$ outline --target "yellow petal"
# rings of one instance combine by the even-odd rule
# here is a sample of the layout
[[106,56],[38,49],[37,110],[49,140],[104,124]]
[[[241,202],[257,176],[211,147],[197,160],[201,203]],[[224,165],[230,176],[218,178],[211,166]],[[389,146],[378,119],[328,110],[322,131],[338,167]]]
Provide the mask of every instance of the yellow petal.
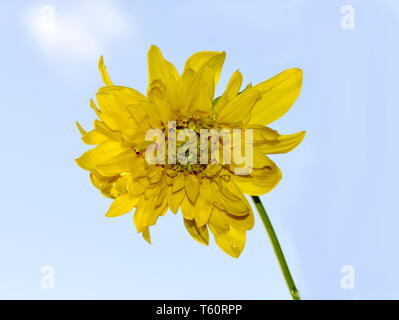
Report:
[[137,123],[140,128],[143,124],[140,118],[137,118],[136,116],[138,109],[141,109],[146,116],[147,116],[149,123],[152,128],[157,128],[162,129],[163,127],[162,122],[161,115],[158,109],[158,106],[154,104],[147,100],[142,100],[139,104],[130,106],[128,108],[129,111]]
[[237,229],[242,230],[249,230],[253,228],[254,222],[254,218],[252,210],[248,202],[248,210],[246,214],[240,215],[234,215],[229,213],[224,210],[220,209],[215,205],[212,210],[211,217],[210,215],[209,221],[212,221],[213,225],[217,227],[220,232],[225,231],[231,226]]
[[229,101],[236,97],[241,87],[243,79],[242,74],[237,70],[232,76],[230,79],[228,84],[223,94],[222,95],[218,100],[215,106],[215,110],[217,110],[223,106]]
[[268,165],[262,168],[254,168],[249,176],[233,176],[233,180],[241,190],[244,193],[250,195],[261,195],[271,191],[274,187],[278,184],[282,177],[280,169],[269,159],[265,156],[266,161],[268,161]]
[[167,127],[168,123],[168,121],[172,119],[171,118],[172,109],[167,101],[161,97],[161,93],[157,94],[155,93],[158,92],[157,88],[153,88],[149,93],[149,98],[150,96],[151,101],[155,106],[156,111],[159,115],[159,117],[165,127]]
[[185,182],[183,178],[179,175],[177,176],[176,176],[173,182],[173,186],[172,189],[173,193],[174,193],[185,187]]
[[97,97],[98,103],[102,112],[107,111],[127,112],[127,106],[139,103],[139,102],[147,100],[145,96],[144,96],[138,91],[128,87],[118,86],[107,86],[99,89],[97,93]]
[[142,231],[142,235],[145,240],[150,244],[151,244],[151,239],[150,234],[149,227],[146,228]]
[[245,216],[252,211],[249,203],[247,199],[241,190],[233,180],[229,180],[228,182],[222,182],[222,188],[220,189],[222,196],[218,197],[218,200],[215,201],[215,206],[218,202],[220,204],[218,208],[225,211],[230,214],[234,216]]
[[194,218],[198,226],[202,226],[206,224],[208,221],[212,211],[213,207],[213,205],[198,199],[196,203],[195,210],[195,216]]
[[128,181],[128,187],[127,185],[129,195],[132,197],[139,197],[143,195],[148,187],[147,185],[144,185],[140,183],[138,179],[132,179]]
[[198,52],[194,54],[186,61],[183,73],[183,75],[191,70],[196,73],[205,66],[207,66],[212,69],[214,76],[214,86],[216,86],[220,76],[224,61],[226,56],[226,52],[205,51],[201,51],[203,52]]
[[126,149],[117,142],[109,140],[86,152],[79,158],[75,160],[80,167],[86,170],[91,170],[95,169],[95,166],[100,163],[108,160],[123,152]]
[[169,208],[170,208],[172,212],[176,214],[183,201],[185,197],[185,190],[183,189],[181,189],[175,192],[172,192],[172,188],[170,187],[167,189],[169,190],[168,201]]
[[277,139],[271,140],[266,139],[261,142],[257,143],[257,147],[261,149],[263,153],[268,154],[275,154],[286,153],[291,151],[301,143],[304,138],[306,133],[305,130],[297,133],[288,135],[278,135]]
[[193,203],[195,203],[198,197],[200,184],[197,178],[193,175],[190,175],[184,179],[185,187],[186,194],[189,200]]
[[[142,197],[137,205],[136,210],[134,214],[134,223],[138,232],[143,232],[147,227],[155,224],[159,216],[165,214],[168,208],[166,203],[156,208],[156,204],[159,197],[156,196],[157,192],[155,192],[153,196],[149,199],[145,199],[145,197]],[[156,190],[160,192],[164,185],[160,185]]]
[[292,68],[284,71],[270,79],[255,86],[254,88],[258,90],[262,93],[262,97],[255,105],[252,110],[252,115],[249,124],[257,124],[266,125],[282,117],[291,107],[299,95],[302,85],[302,70],[300,69]]
[[104,177],[99,174],[96,172],[91,172],[90,175],[90,179],[93,185],[100,190],[101,193],[106,197],[111,198],[115,198],[111,193],[111,191],[114,186],[115,181],[119,178],[117,177]]
[[131,211],[137,204],[139,202],[139,198],[135,198],[131,199],[128,194],[124,194],[119,196],[114,200],[106,214],[107,217],[115,217],[120,216],[126,213]]
[[304,138],[306,134],[306,131],[302,131],[297,133],[288,135],[281,135],[278,139],[278,144],[271,149],[264,147],[263,147],[262,151],[269,154],[274,153],[284,153],[289,152],[292,150],[301,143]]
[[200,187],[200,191],[195,205],[195,210],[194,217],[195,215],[195,220],[198,226],[202,226],[208,222],[211,213],[214,205],[213,197],[210,184],[207,179],[203,179]]
[[91,98],[90,101],[90,106],[95,112],[97,116],[100,116],[101,112],[97,107],[93,100]]
[[[226,186],[222,189],[218,187],[213,184],[213,188],[212,188],[215,206],[221,210],[231,214],[240,216],[245,215],[249,212],[250,208],[244,196],[238,187],[235,188],[239,191],[233,195]],[[229,183],[234,184],[234,181]],[[229,194],[231,195],[229,198]]]
[[102,79],[105,85],[110,86],[114,85],[113,84],[110,78],[106,69],[106,66],[104,64],[103,56],[100,56],[99,63],[99,67]]
[[246,90],[242,93],[226,104],[218,108],[216,118],[217,122],[223,124],[235,124],[239,125],[246,124],[250,118],[251,112],[257,100],[261,97],[261,93],[257,90],[252,88]]
[[150,47],[148,54],[148,64],[149,82],[147,94],[148,96],[154,85],[154,81],[157,81],[165,85],[166,90],[165,93],[166,97],[170,104],[176,107],[180,106],[180,94],[179,81],[180,79],[177,71],[173,64],[168,61],[163,57],[161,52],[159,48],[154,45]]
[[233,99],[238,93],[241,87],[243,79],[242,75],[238,69],[232,76],[229,82],[223,95],[224,96],[229,100]]
[[208,223],[210,229],[214,236],[217,244],[224,252],[235,258],[239,257],[244,248],[246,240],[246,231],[240,230],[230,226],[226,230],[222,231],[213,223],[215,222],[210,220],[209,225]]
[[84,130],[77,121],[76,123],[78,127],[78,128],[82,135],[82,141],[87,144],[90,145],[95,145],[100,144],[108,140],[109,138],[107,136],[95,129],[89,132],[84,131]]
[[142,130],[138,124],[133,120],[128,108],[128,106],[139,104],[147,99],[142,94],[135,90],[130,88],[118,86],[109,86],[100,88],[96,95],[98,104],[102,113],[99,114],[100,119],[112,130],[121,132],[124,137],[128,140],[133,139],[136,133]]
[[[255,145],[264,143],[265,142],[272,142],[276,141],[279,137],[280,135],[277,131],[265,126],[261,125],[249,125],[244,127],[244,129],[248,129],[252,130],[252,135],[251,139],[247,139],[247,143],[248,142]],[[246,137],[246,135],[242,134],[242,141],[245,141]]]
[[226,253],[235,258],[239,257],[244,248],[246,240],[246,231],[239,230],[232,227],[227,232],[219,233],[214,233],[216,242],[219,247]]
[[114,176],[123,172],[127,172],[133,169],[136,165],[136,161],[137,156],[135,152],[131,150],[126,150],[120,154],[106,161],[102,162],[95,167],[97,171],[104,176]]
[[209,236],[208,229],[206,225],[204,225],[200,227],[196,224],[195,220],[190,220],[184,219],[184,224],[187,230],[192,237],[199,242],[205,245],[209,245]]
[[[111,195],[115,198],[123,194],[126,194],[128,191],[128,185],[131,178],[130,174],[128,172],[127,174],[123,174],[114,182],[112,187],[110,191]],[[132,195],[131,198],[133,198]]]
[[183,103],[188,110],[198,118],[208,115],[213,105],[213,99],[215,90],[214,81],[214,73],[212,69],[205,65],[199,72],[195,74],[191,81],[184,83],[183,92]]
[[87,132],[80,124],[77,120],[76,122],[75,122],[78,129],[82,136],[84,136]]
[[173,64],[166,60],[163,56],[160,50],[157,46],[153,45],[149,48],[148,57],[148,64],[149,80],[149,84],[156,80],[161,80],[164,84],[168,85],[171,76],[176,79],[180,79],[177,71]]
[[164,174],[164,171],[162,167],[160,166],[150,166],[146,172],[146,175],[149,180],[151,184],[155,184],[159,182],[163,178]]
[[186,197],[185,197],[182,203],[180,208],[184,218],[190,220],[194,219],[195,215],[195,205]]
[[94,128],[101,134],[109,138],[110,139],[120,142],[122,141],[122,137],[120,133],[121,132],[111,130],[103,121],[94,120]]

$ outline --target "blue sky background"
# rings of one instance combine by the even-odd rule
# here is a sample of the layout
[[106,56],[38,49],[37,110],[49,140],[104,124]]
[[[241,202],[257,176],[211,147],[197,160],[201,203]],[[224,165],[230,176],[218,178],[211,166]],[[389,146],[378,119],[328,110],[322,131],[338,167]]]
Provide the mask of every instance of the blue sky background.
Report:
[[[298,67],[304,69],[304,81],[301,95],[289,113],[271,126],[286,134],[307,129],[306,140],[292,153],[272,157],[282,169],[284,178],[277,188],[262,198],[274,225],[303,298],[314,299],[399,298],[398,215],[398,143],[397,124],[399,117],[398,97],[399,49],[399,1],[390,0],[357,0],[178,1],[49,1],[3,1],[0,5],[0,36],[2,40],[0,58],[1,116],[0,137],[2,144],[0,163],[2,169],[0,241],[0,298],[57,299],[61,298],[178,299],[288,299],[289,295],[261,222],[257,216],[255,228],[248,233],[246,249],[238,260],[228,257],[212,242],[208,248],[192,240],[183,227],[181,216],[169,213],[152,228],[153,245],[149,246],[134,230],[131,213],[113,220],[103,217],[111,201],[101,196],[91,185],[86,172],[77,167],[73,160],[86,150],[75,127],[75,119],[90,129],[94,116],[88,103],[102,83],[97,68],[98,57],[102,53],[114,83],[145,91],[147,81],[146,53],[151,44],[159,45],[166,57],[181,69],[187,56],[199,50],[227,50],[227,58],[218,90],[219,94],[233,71],[240,68],[246,82],[258,83],[287,68]],[[52,265],[55,271],[55,290],[43,290],[40,285],[42,265]],[[355,272],[355,289],[343,290],[340,286],[342,265],[353,265]],[[350,4],[355,10],[355,30],[341,29],[341,7]]]

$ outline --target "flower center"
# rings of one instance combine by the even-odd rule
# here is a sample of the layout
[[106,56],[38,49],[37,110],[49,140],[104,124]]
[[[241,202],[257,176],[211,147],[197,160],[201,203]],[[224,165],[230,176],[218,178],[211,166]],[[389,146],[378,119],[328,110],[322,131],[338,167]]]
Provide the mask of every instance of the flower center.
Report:
[[208,133],[215,128],[215,120],[209,117],[196,119],[180,119],[176,121],[170,121],[168,127],[163,131],[166,139],[165,151],[166,159],[164,166],[165,171],[173,175],[179,173],[201,175],[214,175],[220,170],[220,166],[212,160],[212,146],[211,139]]

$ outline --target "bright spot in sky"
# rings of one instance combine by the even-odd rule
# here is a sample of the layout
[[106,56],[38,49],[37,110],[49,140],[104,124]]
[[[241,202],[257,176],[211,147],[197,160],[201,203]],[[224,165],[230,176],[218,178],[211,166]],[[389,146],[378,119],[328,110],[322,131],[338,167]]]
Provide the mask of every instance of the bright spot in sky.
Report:
[[57,57],[67,57],[90,58],[101,54],[108,41],[116,37],[126,35],[131,29],[126,18],[107,1],[93,1],[87,0],[79,2],[78,6],[71,7],[69,11],[58,9],[54,6],[50,5],[44,5],[31,11],[29,15],[29,26],[36,41],[40,48],[47,54]]

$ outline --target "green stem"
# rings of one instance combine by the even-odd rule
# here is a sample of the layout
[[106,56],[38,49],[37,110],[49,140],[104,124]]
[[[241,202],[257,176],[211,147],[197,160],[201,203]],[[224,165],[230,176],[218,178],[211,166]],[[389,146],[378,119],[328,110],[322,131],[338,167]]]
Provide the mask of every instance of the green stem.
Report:
[[257,196],[251,196],[265,227],[270,239],[281,269],[287,285],[293,300],[300,300],[300,296],[299,292],[296,287],[285,258],[273,227],[265,209],[259,197]]

